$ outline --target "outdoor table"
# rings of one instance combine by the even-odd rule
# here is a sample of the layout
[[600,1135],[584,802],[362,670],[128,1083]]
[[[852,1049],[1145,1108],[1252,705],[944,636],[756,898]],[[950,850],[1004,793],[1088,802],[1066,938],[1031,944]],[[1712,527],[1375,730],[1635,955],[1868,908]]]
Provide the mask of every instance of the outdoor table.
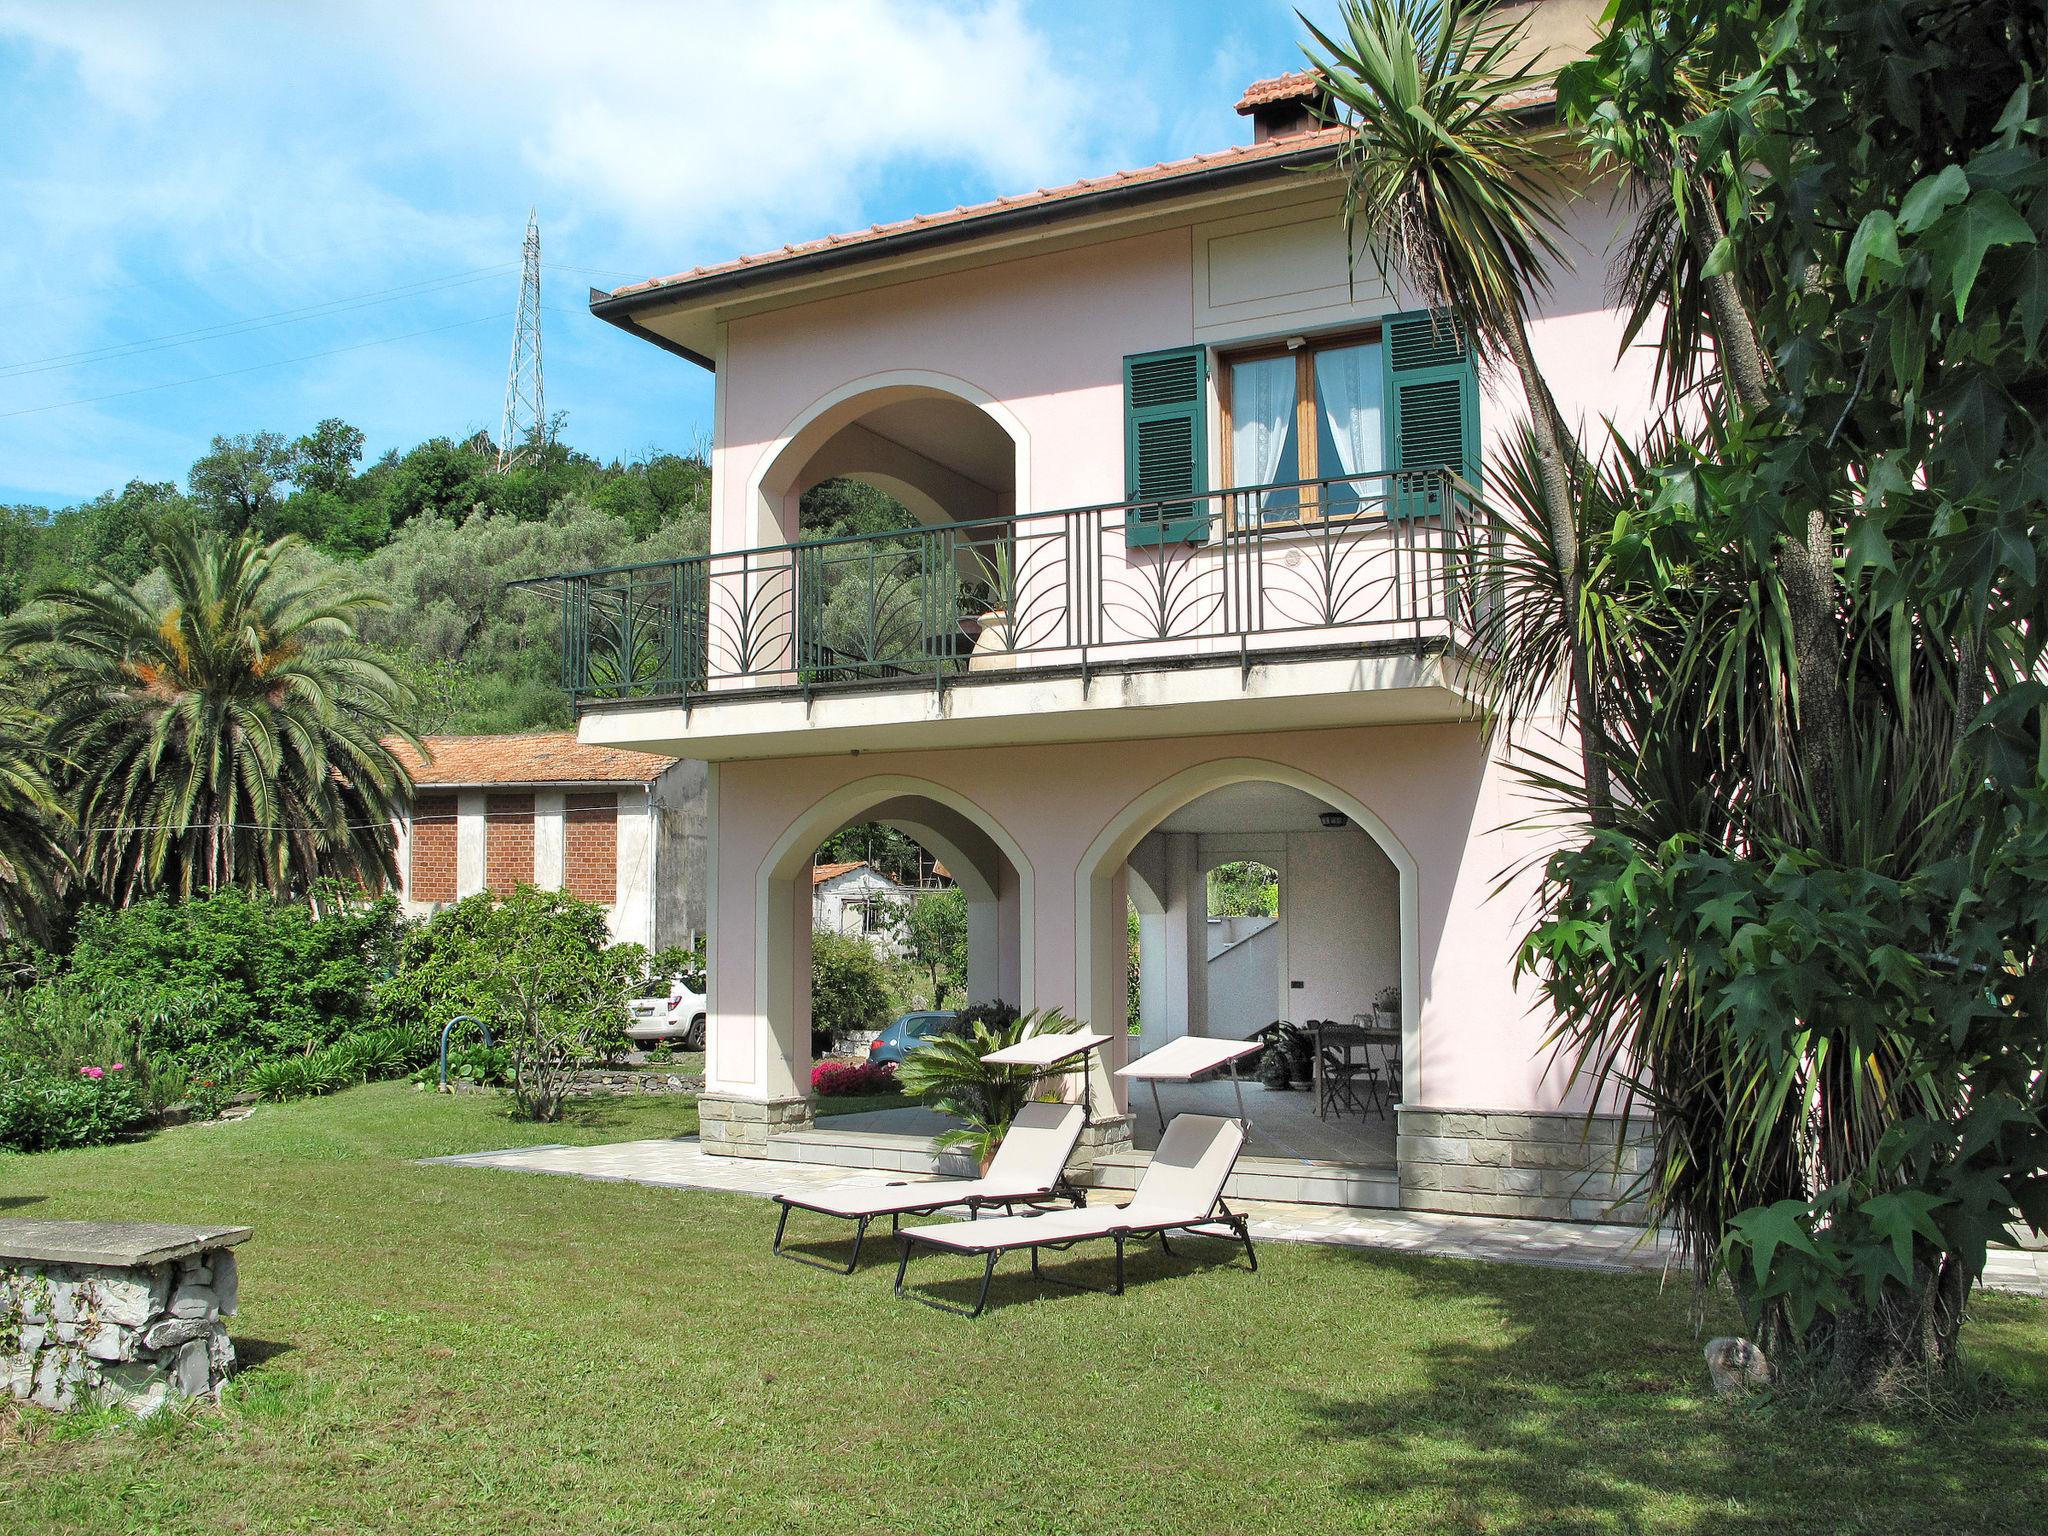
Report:
[[1347,1063],[1354,1048],[1366,1050],[1368,1065],[1370,1048],[1377,1044],[1390,1054],[1399,1051],[1403,1039],[1400,1029],[1332,1023],[1317,1026],[1314,1031],[1313,1088],[1318,1119],[1328,1119],[1324,1106],[1324,1076],[1323,1049],[1327,1045],[1342,1051]]
[[1084,1031],[1063,1033],[1043,1033],[1030,1036],[1014,1044],[983,1055],[980,1059],[989,1064],[1039,1067],[1037,1078],[1049,1076],[1076,1058],[1083,1058],[1084,1125],[1092,1122],[1092,1073],[1086,1070],[1085,1058],[1111,1038],[1105,1034]]
[[[1117,1070],[1116,1077],[1149,1082],[1162,1134],[1168,1125],[1159,1096],[1158,1084],[1162,1081],[1186,1082],[1263,1048],[1260,1041],[1184,1035]],[[1247,1130],[1251,1127],[1243,1105],[1241,1082],[1233,1071],[1231,1081],[1237,1097],[1238,1119]]]

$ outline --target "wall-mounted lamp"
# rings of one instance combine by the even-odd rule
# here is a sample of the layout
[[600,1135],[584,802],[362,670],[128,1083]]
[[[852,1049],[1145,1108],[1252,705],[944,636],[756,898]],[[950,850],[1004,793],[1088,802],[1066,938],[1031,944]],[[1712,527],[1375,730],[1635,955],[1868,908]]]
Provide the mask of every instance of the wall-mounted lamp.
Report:
[[1318,814],[1318,822],[1325,828],[1334,830],[1343,827],[1348,824],[1348,818],[1344,813],[1334,810],[1326,810]]

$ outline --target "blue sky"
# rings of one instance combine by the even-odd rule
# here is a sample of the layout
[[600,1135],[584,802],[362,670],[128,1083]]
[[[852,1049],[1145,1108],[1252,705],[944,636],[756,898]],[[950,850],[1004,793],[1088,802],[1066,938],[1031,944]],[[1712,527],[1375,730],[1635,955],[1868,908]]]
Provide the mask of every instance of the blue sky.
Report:
[[302,430],[337,415],[367,432],[370,453],[498,425],[517,284],[518,247],[530,204],[542,219],[546,392],[572,443],[605,458],[709,442],[710,376],[588,317],[586,291],[882,220],[1242,142],[1247,129],[1231,108],[1243,83],[1296,66],[1299,22],[1280,0],[1039,0],[1031,4],[919,0],[756,0],[655,4],[368,0],[324,6],[0,2],[0,228],[0,501],[64,505],[133,479],[178,480],[215,433]]

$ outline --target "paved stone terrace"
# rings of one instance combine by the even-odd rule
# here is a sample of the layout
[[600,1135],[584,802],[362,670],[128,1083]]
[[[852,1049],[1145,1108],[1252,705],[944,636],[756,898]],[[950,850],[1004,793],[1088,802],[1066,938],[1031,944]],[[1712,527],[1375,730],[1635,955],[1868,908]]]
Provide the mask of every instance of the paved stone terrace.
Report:
[[[1237,1203],[1249,1217],[1257,1239],[1394,1250],[1436,1256],[1609,1271],[1656,1271],[1665,1267],[1670,1251],[1662,1240],[1646,1242],[1639,1227],[1557,1222],[1246,1200]],[[920,1181],[917,1175],[706,1155],[693,1137],[575,1147],[552,1145],[426,1159],[433,1164],[517,1171],[764,1197],[781,1190],[842,1183],[861,1184]],[[1984,1283],[2001,1290],[2048,1296],[2048,1252],[1993,1252]]]

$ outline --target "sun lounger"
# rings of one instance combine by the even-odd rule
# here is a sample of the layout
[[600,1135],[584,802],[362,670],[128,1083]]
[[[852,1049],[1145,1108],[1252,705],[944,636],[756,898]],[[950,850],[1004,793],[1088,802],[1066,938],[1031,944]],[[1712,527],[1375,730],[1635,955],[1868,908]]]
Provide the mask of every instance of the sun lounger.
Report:
[[1039,1249],[1064,1250],[1084,1241],[1109,1238],[1115,1246],[1115,1278],[1111,1294],[1123,1293],[1125,1248],[1128,1241],[1157,1237],[1168,1253],[1167,1232],[1184,1230],[1204,1236],[1228,1237],[1243,1244],[1251,1269],[1258,1265],[1244,1216],[1231,1212],[1222,1199],[1223,1188],[1245,1143],[1245,1130],[1239,1121],[1219,1117],[1182,1114],[1171,1123],[1127,1204],[902,1229],[896,1294],[906,1295],[905,1276],[914,1248],[921,1246],[983,1256],[984,1268],[979,1294],[972,1310],[909,1291],[926,1305],[972,1317],[983,1311],[997,1261],[1006,1251],[1029,1250],[1033,1277],[1073,1286],[1041,1271]]
[[[890,1216],[893,1229],[902,1216],[931,1214],[952,1206],[966,1205],[970,1212],[999,1207],[1007,1211],[1064,1199],[1079,1208],[1086,1198],[1064,1173],[1083,1129],[1086,1114],[1083,1105],[1035,1102],[1024,1105],[1001,1143],[985,1176],[978,1179],[834,1185],[819,1189],[779,1193],[773,1197],[781,1208],[772,1251],[783,1258],[851,1274],[856,1267],[869,1223],[880,1216]],[[783,1250],[786,1227],[793,1208],[856,1221],[853,1254],[844,1268]]]

